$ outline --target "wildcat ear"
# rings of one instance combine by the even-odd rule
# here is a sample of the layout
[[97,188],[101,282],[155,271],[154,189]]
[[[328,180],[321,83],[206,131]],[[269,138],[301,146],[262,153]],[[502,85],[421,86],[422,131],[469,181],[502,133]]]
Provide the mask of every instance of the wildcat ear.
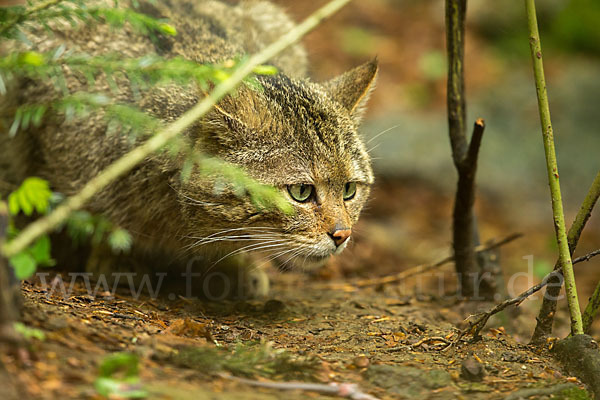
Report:
[[375,86],[378,69],[378,62],[376,58],[368,62],[322,84],[331,95],[333,100],[339,103],[350,112],[351,116],[356,123],[360,122],[364,113],[366,103]]

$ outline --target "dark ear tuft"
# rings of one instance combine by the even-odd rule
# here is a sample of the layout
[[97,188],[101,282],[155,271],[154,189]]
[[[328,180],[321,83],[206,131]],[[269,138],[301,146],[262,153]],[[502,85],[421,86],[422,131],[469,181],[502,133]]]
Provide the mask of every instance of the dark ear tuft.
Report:
[[325,83],[324,86],[331,95],[334,101],[336,101],[349,111],[353,119],[358,123],[361,119],[364,113],[364,108],[369,97],[374,88],[378,70],[378,62],[376,57],[373,60],[355,68]]

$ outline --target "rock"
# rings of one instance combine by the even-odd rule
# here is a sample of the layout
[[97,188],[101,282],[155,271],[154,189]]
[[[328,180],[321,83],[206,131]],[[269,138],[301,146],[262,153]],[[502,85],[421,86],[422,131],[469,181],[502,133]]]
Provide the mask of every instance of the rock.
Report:
[[482,381],[485,374],[485,369],[483,365],[479,362],[473,358],[468,358],[462,362],[461,367],[461,377],[469,381],[476,382]]
[[361,368],[365,368],[369,366],[370,362],[369,358],[364,355],[360,355],[356,357],[355,357],[353,361],[353,363],[356,367]]
[[272,299],[267,301],[264,305],[263,310],[265,313],[272,314],[278,313],[283,311],[286,307],[284,303],[278,300],[274,300]]
[[557,357],[569,372],[579,378],[590,387],[594,393],[596,398],[600,398],[600,352],[598,349],[598,344],[593,338],[588,335],[575,335],[559,341],[554,346],[553,350]]

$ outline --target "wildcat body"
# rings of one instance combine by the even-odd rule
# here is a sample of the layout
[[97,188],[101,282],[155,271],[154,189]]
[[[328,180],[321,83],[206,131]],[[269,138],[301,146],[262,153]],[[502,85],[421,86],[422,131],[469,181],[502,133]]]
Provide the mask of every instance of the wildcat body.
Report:
[[[125,270],[132,268],[131,259],[142,258],[145,265],[154,259],[171,259],[181,263],[199,254],[205,257],[207,267],[227,254],[260,251],[284,265],[306,267],[319,265],[331,255],[341,252],[368,196],[373,177],[369,157],[357,131],[364,104],[373,85],[377,70],[376,62],[367,63],[321,85],[305,79],[307,61],[304,50],[297,44],[271,61],[281,71],[276,75],[259,77],[262,89],[243,86],[233,95],[226,97],[205,117],[184,133],[183,139],[187,145],[205,154],[240,166],[259,182],[276,186],[292,205],[295,211],[288,214],[276,209],[258,210],[247,196],[240,196],[213,176],[193,170],[188,180],[181,180],[183,158],[161,153],[150,157],[121,179],[107,187],[85,207],[92,212],[105,215],[114,223],[130,231],[134,238],[133,254],[119,260],[108,258],[102,263],[95,263],[95,272],[108,273],[118,265]],[[175,0],[153,5],[142,3],[141,10],[155,17],[166,18],[179,30],[177,36],[153,41],[128,29],[115,30],[102,25],[74,28],[56,27],[56,37],[49,39],[42,31],[32,39],[38,51],[49,51],[62,42],[69,49],[94,55],[120,53],[128,57],[140,57],[149,53],[157,53],[165,57],[179,56],[202,63],[221,62],[259,50],[293,27],[292,23],[280,9],[267,2],[246,2],[233,6],[214,1],[189,2]],[[71,196],[100,171],[138,144],[123,135],[107,135],[105,117],[99,113],[84,120],[66,120],[59,116],[46,121],[41,127],[19,132],[14,139],[0,134],[0,179],[16,184],[32,174],[47,179],[55,191]],[[153,88],[134,98],[128,80],[116,79],[121,92],[116,95],[118,101],[131,102],[166,122],[174,121],[206,94],[193,83],[186,87],[171,85]],[[56,94],[48,82],[13,82],[12,96],[5,96],[2,107],[26,102],[51,100]],[[89,90],[84,78],[64,70],[70,92]],[[312,191],[309,198],[298,202],[290,188]],[[108,81],[98,75],[94,90],[108,90]],[[228,257],[225,262],[237,265],[247,263],[245,259]],[[249,288],[250,294],[264,294],[264,288]],[[347,196],[348,187],[356,192]]]

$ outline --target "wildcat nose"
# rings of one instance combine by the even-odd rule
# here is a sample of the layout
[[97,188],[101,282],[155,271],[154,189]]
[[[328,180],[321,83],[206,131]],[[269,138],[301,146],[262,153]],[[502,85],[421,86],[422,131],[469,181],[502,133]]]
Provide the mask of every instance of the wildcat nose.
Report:
[[333,240],[335,242],[336,246],[340,246],[341,245],[350,237],[351,233],[351,229],[345,228],[341,228],[343,229],[336,229],[332,232],[334,233],[329,233],[329,235]]

